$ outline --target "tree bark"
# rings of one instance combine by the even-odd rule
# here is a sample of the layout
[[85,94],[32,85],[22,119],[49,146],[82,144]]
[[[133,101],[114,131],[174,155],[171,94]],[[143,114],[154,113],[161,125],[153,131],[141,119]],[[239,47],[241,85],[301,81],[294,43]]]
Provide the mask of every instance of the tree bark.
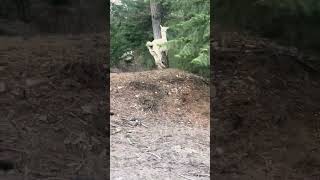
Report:
[[161,8],[159,3],[154,0],[150,0],[151,15],[152,19],[152,23],[154,39],[161,39],[161,32],[160,28],[161,18]]
[[[150,0],[150,5],[151,13],[152,23],[153,33],[154,39],[161,39],[161,30],[160,26],[161,22],[161,4],[155,0]],[[163,64],[167,67],[168,67],[169,63],[167,54],[164,52],[162,52],[160,58]]]

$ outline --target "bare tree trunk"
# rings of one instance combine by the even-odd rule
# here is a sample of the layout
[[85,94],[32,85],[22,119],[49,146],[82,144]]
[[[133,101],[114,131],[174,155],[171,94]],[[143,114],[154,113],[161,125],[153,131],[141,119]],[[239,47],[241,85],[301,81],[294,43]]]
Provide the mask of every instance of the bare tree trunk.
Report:
[[160,39],[161,37],[160,22],[161,24],[161,11],[160,7],[161,8],[159,3],[154,0],[150,0],[151,15],[152,19],[152,23],[154,39]]
[[[155,2],[158,0],[150,0],[150,7],[151,11],[152,23],[154,39],[161,39],[161,30],[160,26],[161,22],[161,6],[159,2]],[[168,62],[168,58],[166,53],[164,52],[162,52],[160,58],[163,64],[164,64],[167,68],[169,64]]]

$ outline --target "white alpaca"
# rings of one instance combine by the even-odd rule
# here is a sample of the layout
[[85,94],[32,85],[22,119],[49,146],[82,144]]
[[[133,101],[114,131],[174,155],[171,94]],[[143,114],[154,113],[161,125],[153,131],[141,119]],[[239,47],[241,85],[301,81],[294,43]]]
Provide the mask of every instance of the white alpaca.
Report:
[[160,24],[161,32],[161,39],[154,39],[151,43],[149,40],[146,44],[147,48],[148,47],[150,54],[154,57],[155,63],[158,69],[162,69],[167,67],[163,64],[161,56],[162,57],[163,56],[162,52],[163,54],[164,52],[167,57],[167,53],[168,49],[163,45],[167,42],[167,37],[166,32],[169,27],[162,27]]

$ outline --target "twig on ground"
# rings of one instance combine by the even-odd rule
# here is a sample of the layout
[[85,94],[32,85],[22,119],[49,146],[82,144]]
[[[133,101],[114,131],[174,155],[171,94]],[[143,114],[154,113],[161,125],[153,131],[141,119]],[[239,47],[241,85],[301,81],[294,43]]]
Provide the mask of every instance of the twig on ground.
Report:
[[127,137],[126,139],[127,139],[130,145],[133,145],[132,141]]
[[122,129],[117,130],[116,128],[116,130],[113,134],[112,132],[111,135],[114,135],[122,131]]
[[79,170],[83,167],[84,161],[85,160],[82,160],[75,169],[75,174],[79,172]]
[[147,126],[143,123],[140,124],[146,128],[148,128],[148,126]]
[[69,114],[74,117],[75,117],[80,120],[80,123],[81,121],[84,125],[88,125],[88,123],[84,120],[78,116],[73,113],[74,112],[69,112]]
[[31,170],[29,174],[32,174],[40,176],[48,177],[49,176],[53,177],[56,175],[54,173],[44,172],[33,170]]
[[159,156],[153,153],[149,152],[147,152],[147,153],[152,155],[156,157],[161,160],[162,158]]
[[194,176],[201,177],[210,177],[210,174],[202,174],[194,173],[190,173]]
[[54,177],[49,177],[44,180],[68,180],[68,178],[64,178]]
[[179,175],[180,177],[190,180],[194,180],[191,178],[187,177],[183,175]]
[[7,114],[6,120],[10,122],[10,123],[16,130],[18,137],[22,139],[23,137],[21,132],[21,128],[18,124],[13,118],[15,113],[14,111],[9,111],[8,116]]
[[15,148],[9,147],[0,147],[0,150],[3,151],[13,151],[20,152],[24,153],[29,154],[29,152],[22,149]]

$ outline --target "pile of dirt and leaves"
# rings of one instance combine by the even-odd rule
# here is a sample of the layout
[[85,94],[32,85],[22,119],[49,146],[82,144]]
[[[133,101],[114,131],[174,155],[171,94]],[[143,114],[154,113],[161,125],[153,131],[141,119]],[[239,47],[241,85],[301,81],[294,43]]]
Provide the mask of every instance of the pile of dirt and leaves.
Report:
[[280,46],[265,39],[244,36],[234,33],[229,33],[227,42],[221,36],[211,42],[214,49],[211,56],[214,60],[215,77],[214,82],[217,95],[212,98],[213,115],[212,119],[214,126],[212,130],[214,148],[211,155],[212,178],[222,180],[245,180],[252,179],[267,180],[271,179],[278,180],[282,179],[299,180],[306,179],[311,180],[320,178],[320,157],[320,97],[319,58],[301,53],[297,49]]
[[208,82],[204,79],[182,71],[171,69],[165,70],[157,70],[140,72],[120,73],[111,73],[111,103],[111,110],[112,114],[111,119],[111,155],[110,159],[111,167],[111,179],[182,179],[209,179],[209,168],[210,156],[209,141],[210,137],[209,130],[209,89]]
[[106,59],[106,39],[103,34],[85,34],[69,36],[39,36],[27,38],[13,37],[0,37],[0,134],[0,179],[6,180],[21,179],[38,179],[63,180],[91,178],[98,179],[105,179],[109,164],[106,158],[108,137],[106,117],[105,85],[107,71],[104,63]]

